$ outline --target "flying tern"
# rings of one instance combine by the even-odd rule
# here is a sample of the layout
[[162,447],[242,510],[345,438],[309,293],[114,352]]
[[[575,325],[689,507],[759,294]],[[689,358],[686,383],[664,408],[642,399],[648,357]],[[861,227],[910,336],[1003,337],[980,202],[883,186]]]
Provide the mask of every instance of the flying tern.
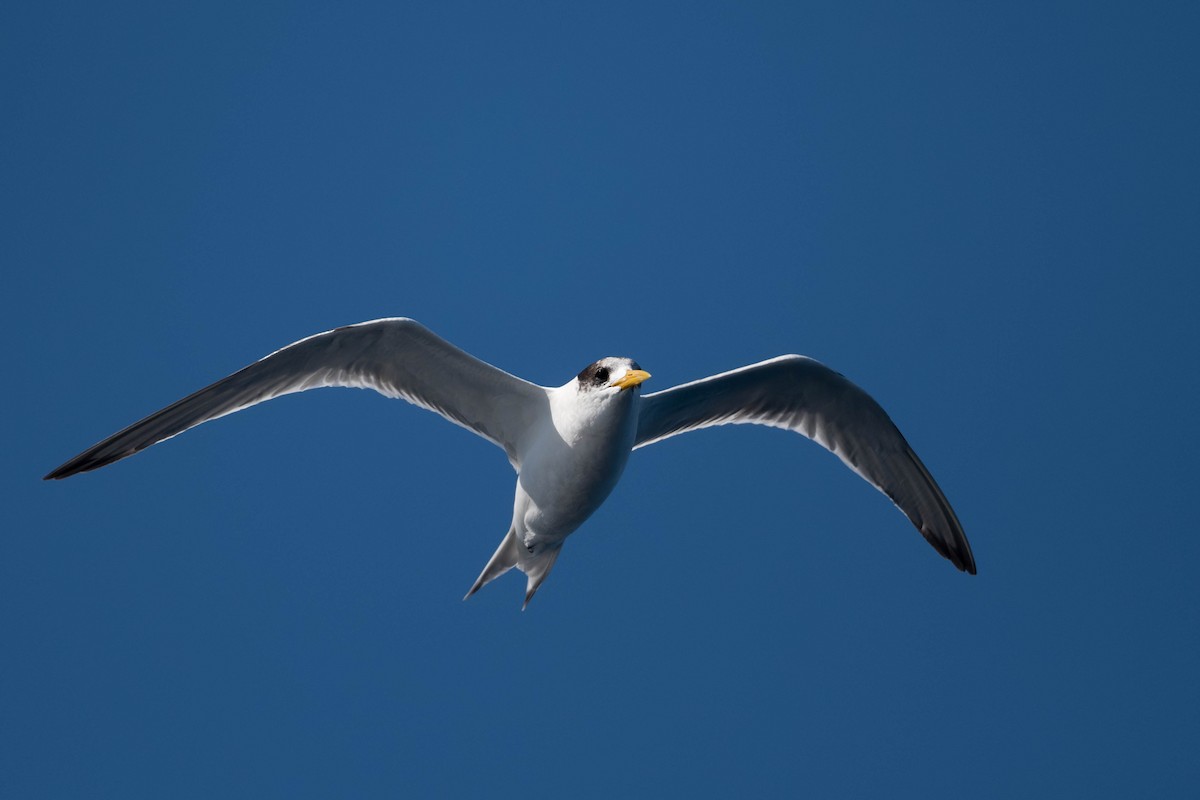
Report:
[[938,553],[969,574],[977,572],[971,548],[956,515],[934,479],[881,406],[847,378],[807,356],[785,355],[643,396],[640,388],[651,375],[630,358],[610,357],[598,359],[560,387],[544,387],[528,382],[470,356],[410,318],[388,318],[342,327],[299,340],[141,420],[98,443],[45,476],[56,480],[108,465],[202,423],[282,395],[329,386],[367,388],[430,410],[502,447],[517,474],[513,515],[508,531],[466,597],[515,566],[527,576],[526,605],[550,572],[567,537],[595,512],[615,487],[632,451],[690,430],[725,424],[752,423],[791,430],[817,442],[893,501]]

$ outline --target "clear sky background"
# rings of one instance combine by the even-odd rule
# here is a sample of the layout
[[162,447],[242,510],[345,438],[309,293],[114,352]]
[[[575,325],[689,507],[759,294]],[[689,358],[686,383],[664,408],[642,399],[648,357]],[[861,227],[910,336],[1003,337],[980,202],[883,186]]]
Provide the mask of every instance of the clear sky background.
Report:
[[[0,10],[0,244],[5,384],[0,563],[0,796],[16,798],[490,796],[1140,797],[1189,795],[1200,782],[1200,601],[1196,512],[1200,108],[1197,3],[956,3],[502,4],[40,3]],[[39,477],[103,436],[293,340],[343,323],[408,315],[485,360],[538,383],[558,386],[601,355],[630,355],[654,374],[649,391],[787,352],[810,354],[851,377],[885,405],[952,500],[974,547],[980,574],[966,577],[937,555],[885,498],[803,437],[745,426],[691,434],[636,453],[612,499],[577,533],[526,613],[515,574],[461,600],[508,526],[514,477],[500,450],[424,411],[369,393],[335,389],[288,397],[208,425],[100,472],[49,484]]]

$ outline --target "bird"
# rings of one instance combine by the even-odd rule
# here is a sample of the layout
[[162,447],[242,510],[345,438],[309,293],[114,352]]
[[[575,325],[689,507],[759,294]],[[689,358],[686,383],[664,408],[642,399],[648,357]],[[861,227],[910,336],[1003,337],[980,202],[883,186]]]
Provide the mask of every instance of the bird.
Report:
[[280,396],[322,387],[363,387],[432,411],[501,447],[517,474],[512,518],[507,532],[463,600],[514,567],[526,575],[524,609],[550,573],[566,541],[603,503],[619,481],[632,451],[689,431],[725,424],[757,424],[794,431],[816,442],[892,500],[931,545],[962,572],[976,574],[975,561],[963,528],[941,489],[883,408],[864,390],[817,360],[793,353],[642,395],[642,384],[652,376],[630,358],[605,356],[559,387],[545,387],[520,379],[459,349],[413,319],[397,317],[346,325],[298,340],[115,433],[44,476],[47,481],[61,479],[109,465],[206,422]]

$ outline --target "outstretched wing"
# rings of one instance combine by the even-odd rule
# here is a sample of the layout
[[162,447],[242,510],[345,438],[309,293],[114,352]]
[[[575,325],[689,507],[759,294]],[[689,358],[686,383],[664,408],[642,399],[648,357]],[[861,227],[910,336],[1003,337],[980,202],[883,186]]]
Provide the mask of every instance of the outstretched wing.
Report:
[[458,349],[410,318],[390,318],[350,325],[302,339],[225,378],[153,414],[88,449],[47,475],[45,479],[59,479],[108,465],[199,424],[282,395],[328,386],[367,388],[429,409],[493,442],[505,450],[511,462],[518,465],[521,439],[546,406],[545,390],[491,366]]
[[838,456],[850,468],[889,497],[937,551],[960,569],[975,575],[976,568],[969,544],[956,516],[940,488],[882,407],[856,384],[811,358],[790,354],[644,396],[635,447],[641,447],[690,430],[725,424],[752,423],[788,429],[810,438]]

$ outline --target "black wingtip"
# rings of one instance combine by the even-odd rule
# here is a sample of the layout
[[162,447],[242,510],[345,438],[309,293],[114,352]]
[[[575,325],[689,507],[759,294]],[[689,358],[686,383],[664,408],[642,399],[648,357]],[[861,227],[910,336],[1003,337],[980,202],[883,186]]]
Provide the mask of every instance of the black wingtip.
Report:
[[[952,563],[954,567],[961,571],[971,575],[977,574],[975,561],[969,544],[959,525],[955,524],[955,530],[957,535],[953,538],[948,539],[926,526],[918,526],[918,530],[934,549],[940,555]],[[944,507],[951,514],[947,503]],[[958,519],[954,518],[956,524]]]
[[43,477],[43,480],[60,480],[107,465],[117,459],[85,459],[77,457],[60,466]]
[[977,575],[976,565],[973,556],[969,548],[961,549],[957,549],[951,554],[946,555],[959,570],[971,575]]
[[45,475],[42,479],[47,481],[52,480],[59,480],[75,474],[75,470],[71,469],[71,462],[67,462]]
[[47,481],[54,480],[60,480],[71,476],[78,473],[81,470],[70,469],[66,464],[45,475],[42,479]]
[[51,472],[44,476],[43,480],[59,480],[83,473],[92,471],[116,462],[134,454],[144,448],[118,450],[114,453],[109,447],[109,452],[101,452],[109,440],[106,440],[66,462]]
[[965,541],[965,537],[963,537],[962,543],[956,542],[952,544],[952,549],[942,554],[953,563],[955,567],[961,571],[971,575],[977,574],[975,561],[973,555]]
[[964,534],[960,530],[960,541],[955,543],[955,555],[954,562],[959,569],[971,575],[977,575],[975,559]]

